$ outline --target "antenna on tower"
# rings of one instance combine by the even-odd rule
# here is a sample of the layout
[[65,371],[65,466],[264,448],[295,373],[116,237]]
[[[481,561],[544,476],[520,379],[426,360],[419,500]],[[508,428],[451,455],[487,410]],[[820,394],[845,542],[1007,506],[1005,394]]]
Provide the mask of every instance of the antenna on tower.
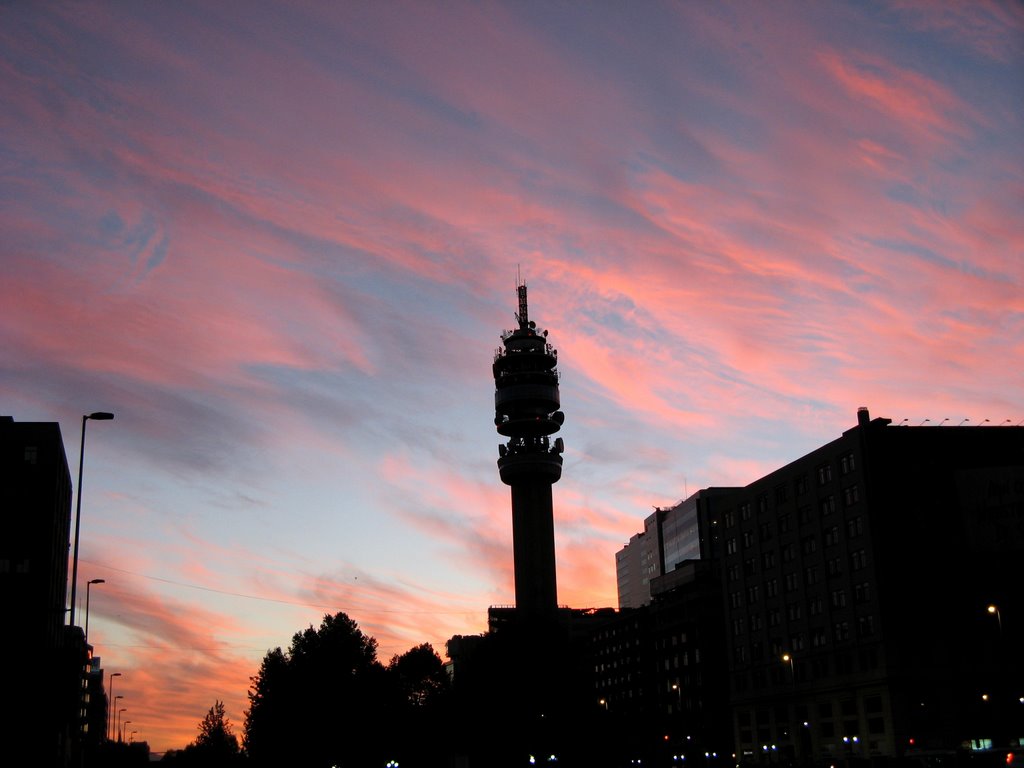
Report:
[[516,314],[516,318],[519,324],[520,328],[527,328],[529,324],[527,297],[527,288],[525,284],[522,280],[519,265],[517,265],[517,281],[518,311]]

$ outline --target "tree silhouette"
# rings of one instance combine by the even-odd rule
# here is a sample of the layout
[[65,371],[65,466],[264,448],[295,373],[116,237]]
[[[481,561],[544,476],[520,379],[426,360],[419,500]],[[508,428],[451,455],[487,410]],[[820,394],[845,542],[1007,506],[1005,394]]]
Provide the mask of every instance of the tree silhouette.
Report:
[[361,632],[355,622],[343,613],[325,616],[319,628],[310,627],[294,635],[287,654],[278,647],[268,652],[251,684],[244,731],[244,743],[247,754],[255,765],[306,765],[312,768],[379,763],[387,747],[373,735],[380,732],[380,718],[393,712],[395,698],[383,667],[376,659],[376,641]]
[[236,756],[239,752],[238,738],[233,733],[231,725],[225,714],[225,706],[222,701],[216,700],[199,725],[199,734],[193,745],[197,748],[217,755],[228,756]]
[[411,707],[424,707],[438,704],[450,689],[450,680],[442,660],[429,643],[425,643],[411,649],[404,654],[393,656],[388,665],[387,669],[405,702]]
[[189,768],[225,768],[229,766],[242,764],[242,757],[238,740],[225,713],[225,704],[217,699],[198,726],[199,734],[194,741],[182,750],[168,752],[161,762]]
[[447,734],[452,726],[449,716],[450,678],[442,660],[430,644],[421,644],[400,655],[393,656],[387,667],[389,694],[395,698],[390,704],[389,719],[388,759],[399,763],[427,767],[449,765],[448,755],[453,744],[441,734]]

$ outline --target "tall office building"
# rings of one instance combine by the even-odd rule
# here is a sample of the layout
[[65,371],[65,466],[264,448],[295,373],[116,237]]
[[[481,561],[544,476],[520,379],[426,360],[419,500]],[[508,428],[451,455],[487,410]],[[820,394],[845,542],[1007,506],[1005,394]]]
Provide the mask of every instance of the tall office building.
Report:
[[716,498],[725,498],[737,488],[715,487],[701,490],[670,507],[658,508],[644,520],[644,531],[632,536],[627,544],[616,553],[616,572],[619,608],[636,608],[651,602],[653,581],[675,570],[688,561],[711,559],[715,553],[717,522],[712,512]]
[[26,744],[35,745],[40,763],[58,765],[69,760],[78,735],[81,670],[74,665],[86,660],[76,652],[85,648],[76,642],[75,628],[65,626],[72,488],[59,424],[15,422],[12,417],[0,417],[0,510],[3,516],[3,534],[0,538],[0,599],[8,618],[6,636],[20,655],[9,667],[5,679],[17,701],[4,725],[24,738],[20,741],[7,739],[0,749],[0,763],[16,764]]
[[547,331],[538,331],[535,322],[529,319],[526,284],[518,286],[517,328],[502,334],[503,345],[496,350],[492,367],[495,384],[495,425],[499,434],[510,439],[499,447],[498,466],[501,480],[511,488],[516,613],[520,620],[535,623],[553,623],[557,614],[557,596],[552,498],[552,486],[561,476],[563,447],[561,437],[553,441],[549,438],[560,429],[565,417],[560,410],[556,351],[547,340]]
[[[728,724],[730,746],[740,763],[843,761],[900,757],[924,750],[999,752],[1024,746],[1024,664],[1016,651],[1024,642],[1024,584],[1019,573],[1024,557],[1024,427],[897,427],[860,409],[857,425],[827,444],[744,487],[722,490],[704,510],[698,502],[698,529],[711,532],[700,560],[685,560],[674,569],[665,525],[671,510],[649,517],[643,534],[629,542],[658,541],[658,573],[643,585],[641,572],[620,569],[620,594],[651,595],[645,608],[650,634],[637,640],[650,648],[642,653],[631,643],[631,655],[652,660],[643,679],[649,717],[664,718],[666,695],[679,694],[680,722],[698,722],[685,710],[697,680],[692,670],[696,650],[701,652],[701,681],[721,680],[729,697],[713,705]],[[720,607],[718,620],[699,599],[701,571],[713,573]],[[721,637],[721,655],[711,661],[708,641],[694,645],[694,637]],[[697,712],[711,701],[704,694],[692,707]],[[707,626],[708,621],[721,621],[720,630]],[[704,605],[698,613],[684,606]],[[686,681],[688,658],[692,685]]]
[[749,758],[760,758],[766,744],[799,759],[901,756],[918,748],[955,749],[963,745],[1008,747],[1024,736],[1024,681],[1020,657],[1009,649],[1020,648],[1024,591],[1019,571],[1024,553],[1024,429],[1013,427],[897,427],[860,409],[857,425],[839,438],[744,488],[722,514],[724,593],[736,748]]

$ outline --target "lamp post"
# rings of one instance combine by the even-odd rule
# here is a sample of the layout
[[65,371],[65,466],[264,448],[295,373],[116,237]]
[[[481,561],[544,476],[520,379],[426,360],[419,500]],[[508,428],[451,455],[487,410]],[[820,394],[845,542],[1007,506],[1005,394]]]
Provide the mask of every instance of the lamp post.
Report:
[[127,727],[132,721],[128,720],[124,720],[121,725],[121,730],[124,737],[123,741],[127,741],[127,737],[128,731]]
[[79,540],[84,453],[86,426],[87,420],[110,420],[114,418],[114,414],[107,412],[95,412],[82,417],[82,423],[80,453],[76,507],[75,534],[74,541],[71,592],[70,626],[75,626],[75,610],[77,586],[77,577],[79,546]]
[[92,585],[105,583],[105,579],[92,579],[87,582],[87,595],[85,619],[85,627],[84,634],[86,643],[88,643],[89,611],[90,599],[90,590]]
[[1002,630],[1001,614],[998,607],[998,606],[994,604],[987,605],[987,611],[988,613],[996,616],[998,626],[1001,633]]
[[120,716],[122,712],[127,711],[126,708],[121,708],[116,712],[115,723],[115,730],[117,734],[117,740],[120,744],[122,740],[121,736],[120,723]]
[[[109,739],[111,733],[110,728],[112,720],[112,715],[113,709],[116,705],[116,700],[112,698],[108,700],[107,715],[107,719],[105,731],[105,738]],[[109,694],[112,694],[113,690],[113,677],[122,676],[122,673],[118,672],[119,673],[111,673],[110,678],[110,689]]]
[[111,728],[111,740],[115,740],[116,734],[116,726],[118,718],[117,707],[117,700],[123,698],[123,696],[119,695],[113,698],[113,707],[109,712]]

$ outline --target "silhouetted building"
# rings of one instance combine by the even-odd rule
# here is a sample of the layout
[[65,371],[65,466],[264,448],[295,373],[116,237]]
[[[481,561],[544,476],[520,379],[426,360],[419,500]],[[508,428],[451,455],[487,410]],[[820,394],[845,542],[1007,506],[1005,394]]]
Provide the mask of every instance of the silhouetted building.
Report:
[[[0,749],[0,762],[13,765],[27,743],[37,746],[36,765],[64,765],[70,758],[77,742],[81,672],[84,648],[65,625],[71,509],[71,482],[59,424],[19,422],[0,416],[0,509],[3,515],[3,535],[0,539],[0,597],[8,619],[7,638],[15,652],[16,663],[8,665],[7,680],[13,706],[3,725],[20,738],[5,740]],[[69,665],[78,665],[78,677],[68,673]]]
[[[638,723],[632,727],[635,733],[645,734],[642,760],[666,763],[704,758],[708,767],[726,761],[732,752],[732,736],[726,716],[728,700],[722,608],[717,506],[737,489],[712,488],[701,490],[670,508],[657,508],[645,521],[645,532],[637,535],[615,556],[620,599],[620,620],[604,628],[593,640],[601,645],[601,660],[596,669],[598,693],[610,712],[621,712]],[[639,607],[628,608],[629,601]]]
[[[622,674],[640,676],[628,692],[653,719],[668,709],[665,698],[678,691],[679,723],[703,723],[704,739],[722,741],[709,714],[722,711],[740,762],[835,762],[910,756],[923,751],[1015,749],[1024,737],[1024,676],[1018,652],[1022,641],[1020,564],[1024,553],[1024,429],[1013,427],[894,427],[860,409],[857,426],[830,443],[743,488],[717,490],[702,514],[699,494],[694,494],[700,559],[679,561],[672,551],[693,551],[692,527],[684,521],[667,534],[667,522],[686,502],[648,517],[643,535],[634,536],[616,558],[620,601],[644,606],[622,618],[640,630],[623,657],[610,657],[613,681],[622,686]],[[706,597],[718,589],[718,619]],[[668,540],[681,532],[682,550]],[[608,701],[623,693],[609,687]]]
[[1021,558],[1024,553],[1024,429],[1012,427],[894,427],[860,409],[857,426],[830,443],[744,488],[720,520],[724,549],[724,587],[734,728],[741,756],[760,760],[773,750],[803,760],[900,756],[919,749],[956,749],[963,744],[1008,746],[1024,736],[1024,686],[1017,650],[1021,647]]
[[560,438],[552,442],[549,437],[559,430],[565,418],[560,410],[556,350],[547,341],[547,331],[538,332],[528,315],[526,284],[517,287],[519,307],[516,316],[518,328],[502,333],[503,346],[496,350],[492,367],[495,384],[495,423],[498,433],[510,439],[500,446],[498,464],[501,480],[511,488],[516,609],[519,619],[536,625],[553,622],[557,609],[557,598],[552,500],[552,484],[560,480],[562,465],[562,442]]
[[616,555],[616,573],[619,608],[635,608],[650,603],[652,595],[652,581],[670,572],[688,560],[713,559],[718,553],[713,549],[717,541],[714,527],[717,523],[710,511],[713,498],[726,496],[738,489],[715,487],[701,490],[671,507],[655,508],[655,512],[644,520],[644,532],[633,535],[630,540]]

